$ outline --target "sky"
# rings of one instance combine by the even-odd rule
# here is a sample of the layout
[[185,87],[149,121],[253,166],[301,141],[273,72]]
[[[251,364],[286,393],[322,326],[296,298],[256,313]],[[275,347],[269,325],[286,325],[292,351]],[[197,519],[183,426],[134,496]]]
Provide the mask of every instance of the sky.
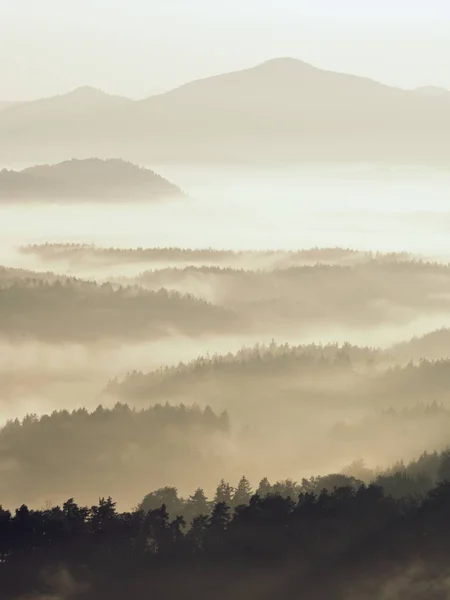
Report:
[[450,2],[443,0],[231,0],[224,2],[209,0],[0,0],[0,101],[27,100],[66,92],[83,85],[90,85],[111,93],[140,98],[170,89],[187,81],[252,66],[270,58],[288,56],[301,59],[322,68],[361,75],[404,88],[432,85],[450,88]]

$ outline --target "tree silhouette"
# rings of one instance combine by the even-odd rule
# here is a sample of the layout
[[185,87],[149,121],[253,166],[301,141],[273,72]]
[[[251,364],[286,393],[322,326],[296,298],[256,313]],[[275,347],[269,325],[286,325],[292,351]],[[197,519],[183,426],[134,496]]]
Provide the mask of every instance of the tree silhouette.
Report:
[[234,490],[230,484],[222,479],[216,489],[216,492],[213,500],[214,504],[222,503],[228,506],[231,506],[232,501],[234,493]]
[[244,475],[240,480],[232,498],[232,504],[235,508],[240,505],[247,504],[250,500],[252,494],[250,482],[248,480]]

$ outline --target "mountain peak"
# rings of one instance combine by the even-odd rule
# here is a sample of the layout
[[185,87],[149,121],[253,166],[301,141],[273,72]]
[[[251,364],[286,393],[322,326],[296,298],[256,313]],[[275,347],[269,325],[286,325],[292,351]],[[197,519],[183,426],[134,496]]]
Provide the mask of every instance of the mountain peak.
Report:
[[86,85],[78,87],[60,97],[73,101],[83,103],[83,104],[96,103],[108,101],[117,101],[126,102],[130,99],[120,96],[110,94],[100,89]]
[[286,70],[288,69],[293,70],[306,69],[317,70],[317,68],[310,64],[302,60],[290,57],[277,57],[265,61],[259,64],[256,68],[263,69],[275,69],[279,70],[283,69]]
[[86,85],[87,86],[81,86],[68,93],[73,96],[90,98],[92,97],[107,96],[108,94],[97,88]]

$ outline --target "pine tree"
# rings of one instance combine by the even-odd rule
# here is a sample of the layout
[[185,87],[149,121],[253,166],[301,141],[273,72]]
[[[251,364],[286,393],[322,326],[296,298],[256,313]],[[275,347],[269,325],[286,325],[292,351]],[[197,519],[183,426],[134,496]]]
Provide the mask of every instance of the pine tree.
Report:
[[209,519],[209,527],[213,529],[225,529],[228,524],[230,520],[230,516],[229,512],[231,508],[223,502],[218,502],[214,507],[211,515]]
[[230,506],[233,498],[234,490],[230,484],[223,479],[222,479],[217,487],[213,502],[215,504],[220,503],[224,503],[228,506]]
[[249,503],[252,493],[251,486],[249,481],[244,475],[239,482],[232,500],[232,503],[234,507]]
[[202,515],[208,515],[210,511],[210,506],[203,489],[199,488],[189,498],[186,504],[186,512],[188,516],[188,520],[191,520],[195,517]]
[[272,487],[267,477],[264,477],[260,482],[258,488],[256,492],[256,494],[263,498],[272,493]]

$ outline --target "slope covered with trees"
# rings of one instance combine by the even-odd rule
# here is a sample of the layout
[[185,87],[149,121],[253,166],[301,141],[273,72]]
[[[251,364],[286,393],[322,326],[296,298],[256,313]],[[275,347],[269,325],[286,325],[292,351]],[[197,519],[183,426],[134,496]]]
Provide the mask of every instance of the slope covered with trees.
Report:
[[[302,490],[297,497],[286,496],[270,489],[266,493],[250,496],[244,477],[233,496],[238,496],[233,513],[226,501],[217,501],[209,511],[193,518],[188,531],[184,530],[185,521],[182,516],[171,517],[166,506],[119,513],[112,498],[103,498],[93,507],[80,506],[71,498],[62,505],[35,511],[23,505],[13,513],[0,509],[0,571],[3,598],[10,600],[32,593],[50,596],[67,594],[81,600],[117,600],[127,597],[173,598],[182,594],[202,599],[238,597],[245,592],[253,597],[263,597],[269,600],[302,592],[318,599],[356,597],[371,600],[386,597],[402,600],[442,600],[448,593],[447,577],[449,544],[447,526],[450,507],[450,483],[444,480],[418,498],[408,494],[395,499],[376,484],[366,486],[342,477],[343,485],[319,491]],[[201,507],[205,500],[199,489],[188,501]],[[218,494],[227,494],[226,483],[218,487]]]
[[0,493],[2,504],[10,506],[27,498],[34,505],[53,500],[60,501],[76,486],[80,497],[90,498],[102,489],[128,505],[132,502],[136,493],[141,493],[152,484],[160,485],[169,480],[177,480],[183,485],[190,485],[206,471],[222,464],[219,450],[221,441],[226,439],[229,432],[229,419],[226,413],[216,414],[208,407],[201,409],[197,407],[158,405],[144,410],[136,410],[118,403],[113,409],[99,407],[91,413],[83,408],[72,411],[62,410],[41,416],[30,414],[22,420],[10,420],[0,431],[0,463],[2,470]]
[[82,160],[72,160],[53,165],[45,165],[30,167],[20,171],[5,170],[0,171],[0,201],[48,201],[55,202],[92,200],[113,201],[117,200],[138,201],[155,201],[170,198],[182,197],[183,194],[179,188],[151,170],[142,168],[119,159],[102,160],[94,158]]
[[132,287],[113,286],[108,283],[102,284],[74,279],[48,281],[41,279],[23,279],[17,280],[0,280],[0,334],[12,338],[35,338],[51,341],[87,341],[100,338],[121,339],[154,339],[177,332],[189,335],[199,335],[203,333],[223,331],[237,322],[232,312],[198,299],[188,294],[184,295],[163,289],[156,292],[147,291],[136,286]]

